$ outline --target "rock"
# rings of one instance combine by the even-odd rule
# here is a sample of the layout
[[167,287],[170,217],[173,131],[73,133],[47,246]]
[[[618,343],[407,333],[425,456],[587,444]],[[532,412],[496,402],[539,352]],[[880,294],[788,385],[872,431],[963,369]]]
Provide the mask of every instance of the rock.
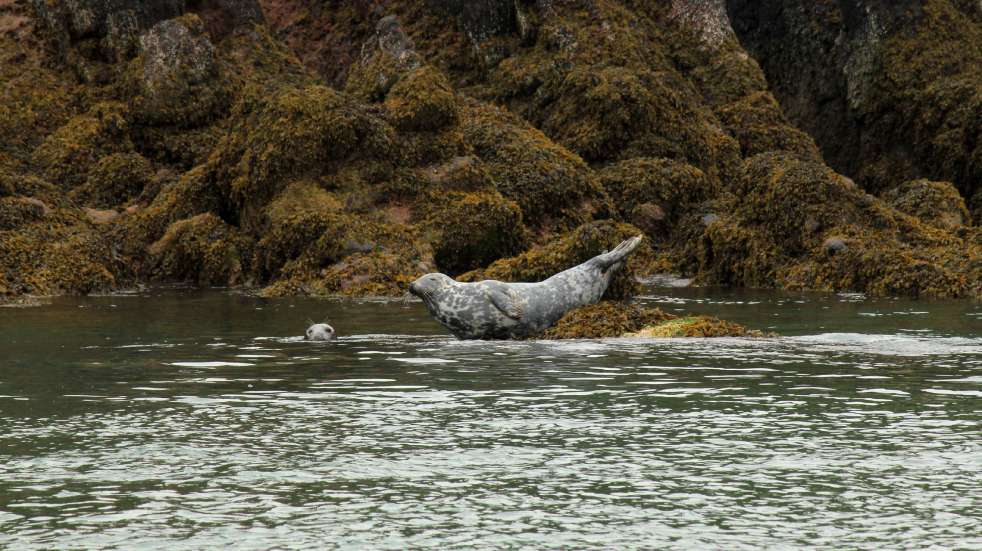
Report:
[[515,0],[426,0],[431,8],[456,17],[461,28],[476,45],[494,36],[513,32],[517,30]]
[[735,38],[726,9],[726,0],[671,0],[671,6],[670,17],[675,20],[698,33],[705,44],[710,47],[716,47],[726,40]]
[[426,65],[414,70],[407,74],[396,83],[387,94],[385,104],[390,119],[397,128],[414,131],[432,131],[457,123],[459,108],[455,93],[444,75],[432,66]]
[[185,0],[157,0],[142,2],[127,0],[72,0],[62,1],[30,0],[39,18],[55,36],[62,46],[66,47],[72,42],[93,37],[100,41],[103,52],[116,59],[123,59],[134,52],[138,33],[159,21],[181,15],[185,9]]
[[877,194],[901,182],[924,177],[952,182],[965,198],[971,197],[982,181],[982,128],[978,123],[982,109],[977,97],[982,81],[978,68],[982,63],[982,23],[978,2],[955,0],[844,0],[836,2],[816,2],[809,0],[726,0],[734,28],[742,43],[761,65],[785,111],[794,124],[815,138],[831,168],[854,177],[864,189]]
[[848,249],[846,242],[840,237],[830,237],[823,241],[822,247],[828,254],[833,255]]
[[719,216],[713,213],[709,213],[702,216],[700,220],[703,225],[708,226],[720,220]]
[[361,58],[351,69],[345,83],[344,90],[366,101],[380,101],[403,75],[421,66],[421,57],[416,51],[413,43],[403,29],[396,15],[382,17],[377,23],[374,37],[364,45]]
[[398,65],[407,69],[415,68],[418,60],[413,41],[407,35],[401,25],[397,16],[389,15],[380,19],[376,25],[376,39],[379,50],[393,58]]
[[118,211],[111,209],[96,209],[85,207],[83,210],[89,220],[96,224],[104,224],[115,220],[119,215]]
[[519,16],[516,0],[426,0],[430,9],[452,16],[456,19],[458,26],[468,37],[475,51],[485,67],[493,67],[509,54],[506,47],[492,40],[496,37],[520,32],[527,41],[533,30],[528,14],[524,12]]
[[0,231],[4,231],[17,229],[23,226],[43,219],[48,213],[48,207],[41,201],[35,199],[25,198],[5,197],[0,199]]
[[192,125],[209,116],[227,101],[226,93],[217,82],[218,72],[214,48],[199,17],[192,13],[179,18],[171,19],[158,23],[140,36],[139,96],[136,103],[136,110],[141,117],[154,124],[182,123],[186,125]]
[[253,25],[260,25],[265,23],[265,18],[262,9],[257,0],[206,0],[193,7],[202,20],[209,34],[214,41],[219,41],[235,31],[251,29]]
[[504,198],[497,192],[465,193],[456,192],[433,200],[439,204],[427,217],[433,232],[439,235],[433,242],[434,258],[438,269],[442,272],[455,276],[467,271],[486,266],[499,259],[517,254],[528,246],[529,234],[523,223],[521,210],[515,203]]
[[657,204],[648,202],[639,204],[631,211],[630,218],[630,222],[635,226],[644,231],[646,235],[653,236],[663,236],[668,233],[669,228],[666,220],[667,216],[664,210]]
[[922,179],[907,182],[885,192],[882,197],[889,204],[900,211],[918,218],[926,223],[943,229],[954,230],[971,222],[971,216],[963,199],[954,185],[949,182],[939,182]]

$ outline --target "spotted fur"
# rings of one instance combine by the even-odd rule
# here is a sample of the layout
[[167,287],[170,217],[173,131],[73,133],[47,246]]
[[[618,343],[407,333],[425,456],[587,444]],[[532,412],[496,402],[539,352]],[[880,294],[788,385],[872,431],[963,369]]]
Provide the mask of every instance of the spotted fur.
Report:
[[410,292],[422,299],[430,314],[460,339],[497,339],[522,338],[535,335],[549,328],[570,310],[599,301],[608,287],[612,277],[623,265],[625,259],[638,245],[643,237],[637,236],[621,243],[614,250],[600,255],[538,283],[508,283],[492,280],[469,283],[458,282],[443,274],[433,273],[422,276],[410,285]]

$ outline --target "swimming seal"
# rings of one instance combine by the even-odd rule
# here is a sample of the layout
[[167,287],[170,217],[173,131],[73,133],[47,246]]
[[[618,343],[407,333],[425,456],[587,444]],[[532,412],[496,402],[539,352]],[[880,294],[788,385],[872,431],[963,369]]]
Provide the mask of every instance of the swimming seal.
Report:
[[314,323],[307,328],[305,335],[306,340],[315,341],[328,341],[333,340],[337,337],[333,327],[325,323]]
[[623,266],[625,259],[641,242],[642,236],[636,236],[621,243],[614,249],[538,283],[508,283],[492,280],[469,283],[458,282],[443,274],[433,273],[422,276],[410,285],[409,292],[422,299],[431,315],[446,327],[459,339],[497,339],[522,338],[537,334],[552,326],[571,309],[598,302],[606,290],[614,274]]

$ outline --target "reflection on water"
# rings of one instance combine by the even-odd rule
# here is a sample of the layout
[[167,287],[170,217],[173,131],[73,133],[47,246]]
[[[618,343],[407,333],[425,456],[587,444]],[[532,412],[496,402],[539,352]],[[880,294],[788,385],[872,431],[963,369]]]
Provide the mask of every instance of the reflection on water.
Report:
[[[0,548],[284,548],[556,547],[755,548],[982,548],[982,306],[969,303],[872,301],[860,296],[741,294],[674,289],[654,292],[645,299],[666,308],[708,313],[788,335],[774,340],[462,342],[446,337],[418,303],[356,303],[300,299],[264,300],[218,292],[57,300],[49,307],[0,312]],[[334,343],[308,343],[300,338],[307,319],[327,316],[342,336]]]

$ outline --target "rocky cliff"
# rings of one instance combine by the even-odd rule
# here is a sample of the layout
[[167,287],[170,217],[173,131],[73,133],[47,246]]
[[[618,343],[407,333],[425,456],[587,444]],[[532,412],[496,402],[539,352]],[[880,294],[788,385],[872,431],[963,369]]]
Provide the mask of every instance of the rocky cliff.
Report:
[[980,89],[980,16],[978,3],[958,0],[801,2],[578,0],[385,1],[191,0],[0,0],[0,296],[92,292],[165,281],[252,287],[267,295],[399,295],[419,274],[437,269],[463,278],[536,279],[586,258],[636,232],[649,238],[610,295],[630,294],[633,276],[666,271],[684,273],[704,284],[853,291],[890,295],[982,298]]

